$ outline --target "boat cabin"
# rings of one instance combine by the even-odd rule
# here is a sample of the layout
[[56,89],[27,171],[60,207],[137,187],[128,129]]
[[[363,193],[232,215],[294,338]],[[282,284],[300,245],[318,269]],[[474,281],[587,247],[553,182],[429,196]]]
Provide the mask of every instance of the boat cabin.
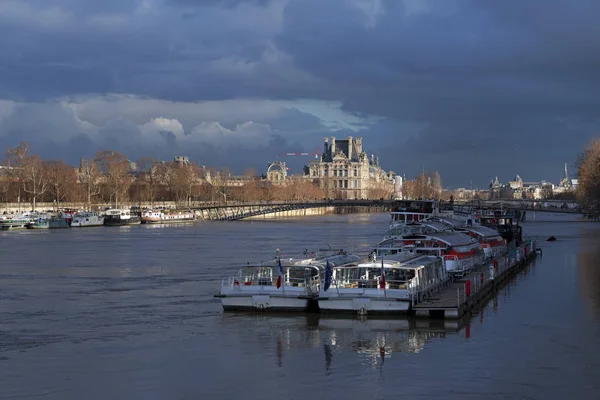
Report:
[[[447,279],[447,274],[441,257],[413,254],[398,259],[388,259],[376,260],[349,266],[334,268],[332,289],[384,289],[384,281],[386,290],[405,290],[409,293],[420,291],[427,291],[433,284],[438,285]],[[382,280],[382,270],[386,278]]]
[[485,254],[481,245],[476,239],[464,233],[456,231],[444,231],[421,235],[407,235],[399,237],[389,238],[379,243],[374,251],[376,257],[383,257],[397,254],[401,252],[411,252],[438,256],[443,258],[447,271],[465,271],[473,268],[485,258]]
[[392,210],[390,214],[391,218],[391,224],[401,223],[403,224],[411,222],[418,222],[435,215],[439,215],[439,202],[432,200],[401,200],[393,202]]

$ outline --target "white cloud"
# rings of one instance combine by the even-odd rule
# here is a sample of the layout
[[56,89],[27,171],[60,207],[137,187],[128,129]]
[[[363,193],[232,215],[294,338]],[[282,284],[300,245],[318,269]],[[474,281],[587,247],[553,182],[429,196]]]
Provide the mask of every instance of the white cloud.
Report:
[[187,137],[191,141],[200,141],[209,143],[221,148],[238,147],[240,146],[257,148],[262,147],[268,144],[270,137],[273,132],[268,124],[258,123],[252,121],[248,121],[241,124],[236,125],[234,129],[229,129],[224,127],[218,122],[202,122],[193,128],[191,134]]
[[354,0],[353,6],[357,8],[364,13],[366,19],[365,24],[365,28],[375,28],[379,18],[386,14],[383,6],[381,0]]
[[70,22],[71,17],[70,13],[54,5],[43,7],[36,7],[20,0],[2,0],[0,3],[0,24],[15,25],[22,24],[29,27],[35,27],[48,29],[57,28],[61,28]]
[[177,138],[181,138],[185,135],[183,125],[176,119],[172,119],[161,117],[157,117],[146,123],[140,126],[140,130],[142,134],[150,136],[158,134],[162,132],[168,132],[173,134]]

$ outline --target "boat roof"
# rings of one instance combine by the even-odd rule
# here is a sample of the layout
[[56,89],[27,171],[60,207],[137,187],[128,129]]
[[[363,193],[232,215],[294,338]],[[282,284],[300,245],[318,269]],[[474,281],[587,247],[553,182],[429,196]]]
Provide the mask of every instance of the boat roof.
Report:
[[466,221],[462,219],[455,218],[449,217],[439,218],[439,222],[445,225],[445,226],[449,226],[456,229],[456,228],[460,228],[465,226],[466,225]]
[[477,240],[466,234],[458,231],[445,231],[441,232],[438,232],[428,235],[439,240],[451,246],[467,245],[470,244],[477,243]]
[[497,230],[484,226],[479,225],[475,226],[467,226],[462,228],[463,230],[475,233],[481,236],[486,237],[491,237],[500,236],[499,232]]
[[409,257],[405,260],[390,259],[386,259],[367,262],[358,264],[356,267],[365,268],[381,268],[382,264],[384,268],[405,269],[417,269],[422,268],[426,265],[435,261],[441,260],[439,257],[426,255],[416,254],[411,253],[411,257]]
[[[329,260],[329,262],[331,267],[341,266],[348,264],[357,263],[361,260],[359,256],[348,254],[338,254],[334,255],[330,255],[318,257],[302,258],[295,258],[291,257],[287,258],[280,258],[282,267],[286,268],[295,267],[309,267],[324,268]],[[268,261],[246,265],[245,267],[278,267],[278,258],[274,258]]]

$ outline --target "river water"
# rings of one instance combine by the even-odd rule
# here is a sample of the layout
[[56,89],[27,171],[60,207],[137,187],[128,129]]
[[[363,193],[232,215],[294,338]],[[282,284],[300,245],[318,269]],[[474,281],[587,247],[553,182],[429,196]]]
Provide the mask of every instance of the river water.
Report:
[[218,292],[221,278],[235,273],[241,263],[271,259],[277,247],[284,254],[327,247],[366,251],[384,236],[388,218],[385,214],[328,216],[265,222],[208,222],[185,226],[142,226],[0,233],[0,399],[9,399],[301,399],[311,398],[378,399],[600,399],[600,223],[576,222],[572,216],[537,214],[524,224],[524,233],[542,238],[555,235],[557,242],[540,242],[544,254],[470,318],[454,323],[396,319],[389,320],[321,317],[313,315],[224,314],[213,295]]

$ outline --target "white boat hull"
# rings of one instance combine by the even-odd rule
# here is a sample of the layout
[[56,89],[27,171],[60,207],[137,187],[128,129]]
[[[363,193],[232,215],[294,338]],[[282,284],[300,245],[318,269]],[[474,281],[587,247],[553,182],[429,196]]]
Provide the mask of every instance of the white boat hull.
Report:
[[269,295],[254,295],[233,294],[229,295],[220,295],[224,311],[297,311],[299,312],[307,310],[309,306],[309,299],[296,297],[277,295],[279,296]]
[[102,221],[87,221],[89,222],[81,221],[73,221],[71,225],[73,227],[90,227],[103,226],[104,224],[104,220],[100,220]]
[[382,297],[378,298],[374,297],[369,298],[357,297],[341,298],[343,297],[333,297],[329,298],[319,298],[318,303],[320,311],[326,313],[351,313],[360,315],[377,314],[407,314],[410,310],[410,301],[406,299],[386,298]]

